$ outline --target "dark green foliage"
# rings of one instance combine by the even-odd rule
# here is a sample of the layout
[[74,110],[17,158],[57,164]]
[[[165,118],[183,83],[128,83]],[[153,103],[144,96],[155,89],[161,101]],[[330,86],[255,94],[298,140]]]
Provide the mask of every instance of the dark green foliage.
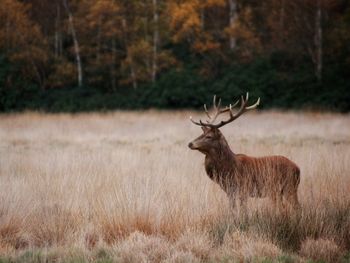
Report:
[[233,63],[220,70],[216,76],[211,78],[200,74],[198,67],[189,64],[180,69],[172,69],[160,75],[158,81],[154,84],[143,84],[136,89],[126,86],[120,86],[114,91],[106,91],[105,87],[95,86],[54,88],[43,90],[34,84],[17,77],[15,68],[4,57],[0,57],[0,111],[5,112],[11,111],[34,110],[40,110],[52,112],[72,112],[123,109],[136,109],[159,108],[175,109],[184,108],[200,109],[204,103],[211,104],[212,96],[215,94],[223,99],[223,103],[227,104],[237,99],[239,95],[250,92],[252,101],[260,96],[262,102],[260,108],[304,109],[327,110],[346,112],[350,111],[350,77],[347,73],[346,65],[336,64],[328,67],[324,72],[322,83],[318,82],[314,75],[313,68],[304,58],[294,58],[282,52],[276,52],[265,58],[259,58],[250,63],[242,64]]

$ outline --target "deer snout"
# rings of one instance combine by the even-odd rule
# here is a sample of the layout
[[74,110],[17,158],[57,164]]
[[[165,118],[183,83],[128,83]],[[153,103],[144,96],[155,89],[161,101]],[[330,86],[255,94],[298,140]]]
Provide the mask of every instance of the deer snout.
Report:
[[196,150],[197,149],[197,145],[196,142],[190,142],[188,145],[189,148],[193,150]]

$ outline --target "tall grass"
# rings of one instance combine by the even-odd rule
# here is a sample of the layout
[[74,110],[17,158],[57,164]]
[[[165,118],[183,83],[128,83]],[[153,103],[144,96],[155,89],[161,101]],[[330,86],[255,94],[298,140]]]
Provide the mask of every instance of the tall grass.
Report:
[[273,211],[268,199],[249,199],[247,213],[238,215],[230,212],[226,195],[205,174],[202,154],[187,149],[187,143],[202,132],[186,119],[194,112],[119,112],[102,114],[54,115],[34,113],[0,115],[0,254],[3,260],[41,262],[45,261],[156,262],[227,262],[256,261],[297,262],[309,259],[330,262],[343,261],[350,249],[350,119],[348,115],[272,112],[249,114],[222,129],[234,152],[258,156],[276,154],[284,155],[296,162],[301,168],[301,181],[298,194],[302,207],[300,213],[279,214]]

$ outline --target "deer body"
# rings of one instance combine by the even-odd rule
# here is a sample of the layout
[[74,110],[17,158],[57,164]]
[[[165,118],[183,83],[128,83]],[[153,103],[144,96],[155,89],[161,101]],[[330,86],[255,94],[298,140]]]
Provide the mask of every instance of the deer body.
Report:
[[[244,110],[253,108],[251,107],[245,107],[248,97],[245,102],[242,98],[242,105],[240,111],[234,116],[232,112],[232,107],[230,107],[230,113],[231,117],[229,121],[223,121],[217,125],[210,123],[194,122],[202,127],[203,134],[188,144],[192,150],[198,150],[205,155],[205,170],[210,179],[217,183],[224,190],[228,196],[232,207],[234,208],[237,197],[241,205],[244,205],[248,197],[269,197],[277,208],[281,208],[283,201],[287,201],[291,206],[295,208],[299,207],[297,192],[300,179],[300,171],[297,165],[285,157],[281,156],[252,157],[242,154],[235,154],[230,148],[225,138],[220,131],[219,128],[242,114]],[[227,112],[227,110],[220,110],[217,106],[214,98],[214,104],[217,110],[214,120],[216,119],[217,115],[223,112]]]

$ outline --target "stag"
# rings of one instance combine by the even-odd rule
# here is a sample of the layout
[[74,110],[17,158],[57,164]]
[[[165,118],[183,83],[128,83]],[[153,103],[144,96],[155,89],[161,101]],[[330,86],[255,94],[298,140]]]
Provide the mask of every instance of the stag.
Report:
[[[239,101],[228,107],[221,108],[221,99],[217,104],[215,95],[213,101],[213,115],[208,111],[206,105],[203,106],[208,119],[205,123],[201,120],[195,121],[190,117],[191,122],[202,128],[203,134],[188,144],[190,149],[199,151],[205,155],[205,170],[210,179],[217,183],[226,193],[230,201],[231,206],[233,209],[239,200],[239,208],[245,208],[247,197],[269,197],[278,211],[283,208],[285,203],[295,209],[299,207],[297,192],[300,179],[300,170],[296,164],[285,157],[280,156],[251,157],[244,154],[236,154],[230,148],[225,138],[219,129],[225,125],[232,122],[248,111],[257,108],[260,102],[260,97],[254,105],[248,106],[249,93],[247,93],[245,98],[241,97],[241,103],[237,112],[233,109],[238,105]],[[216,121],[218,116],[225,113],[229,115],[228,120]]]

